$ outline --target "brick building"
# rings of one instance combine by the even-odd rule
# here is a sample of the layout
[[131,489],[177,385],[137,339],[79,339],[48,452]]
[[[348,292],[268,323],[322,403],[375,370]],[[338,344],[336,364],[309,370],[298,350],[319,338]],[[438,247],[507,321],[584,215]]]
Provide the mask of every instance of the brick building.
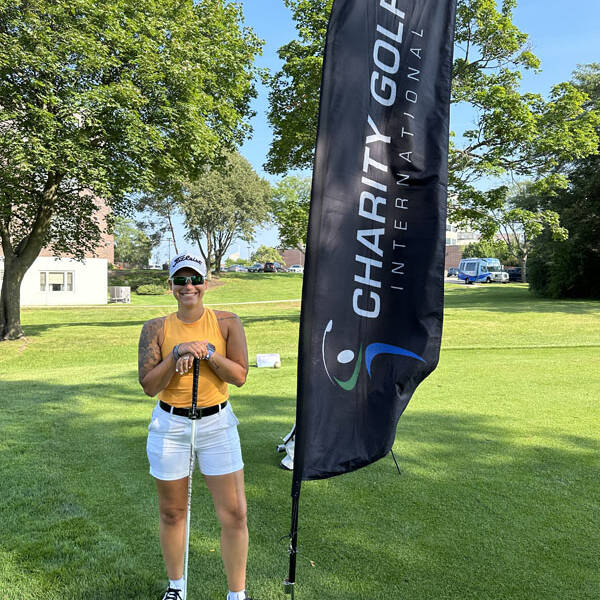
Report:
[[297,249],[280,249],[279,251],[283,259],[284,263],[286,267],[297,264],[303,266],[304,266],[305,262],[305,254],[296,248]]

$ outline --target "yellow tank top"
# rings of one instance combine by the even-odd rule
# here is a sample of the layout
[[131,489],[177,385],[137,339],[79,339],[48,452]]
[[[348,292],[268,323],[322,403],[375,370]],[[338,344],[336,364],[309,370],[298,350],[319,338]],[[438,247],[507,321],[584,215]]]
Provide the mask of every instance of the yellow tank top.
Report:
[[[215,314],[213,310],[206,308],[200,319],[192,323],[185,323],[179,320],[175,312],[166,317],[163,325],[164,339],[161,349],[163,361],[171,353],[175,345],[186,342],[207,340],[213,344],[219,354],[226,356],[226,342],[222,334]],[[214,373],[206,361],[200,360],[197,407],[206,407],[219,404],[228,398],[228,385]],[[175,407],[191,407],[192,401],[193,373],[191,369],[186,375],[175,373],[166,388],[158,394],[159,399]]]

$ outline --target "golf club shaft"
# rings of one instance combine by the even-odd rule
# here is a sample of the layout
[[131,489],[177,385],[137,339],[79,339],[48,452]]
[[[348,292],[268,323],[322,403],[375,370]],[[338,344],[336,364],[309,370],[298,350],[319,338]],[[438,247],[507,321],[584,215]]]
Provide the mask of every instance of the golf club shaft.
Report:
[[192,400],[191,421],[190,462],[189,462],[188,485],[187,511],[186,524],[186,540],[184,570],[184,599],[187,599],[188,567],[190,530],[191,516],[192,484],[195,456],[195,442],[196,420],[195,414],[197,406],[198,379],[199,377],[199,359],[195,358],[193,364],[193,379]]
[[188,485],[187,510],[186,523],[186,541],[185,554],[184,577],[185,584],[184,597],[185,599],[187,595],[188,565],[189,551],[190,523],[191,519],[192,482],[195,457],[195,434],[196,420],[193,419],[191,426],[190,462],[189,464]]

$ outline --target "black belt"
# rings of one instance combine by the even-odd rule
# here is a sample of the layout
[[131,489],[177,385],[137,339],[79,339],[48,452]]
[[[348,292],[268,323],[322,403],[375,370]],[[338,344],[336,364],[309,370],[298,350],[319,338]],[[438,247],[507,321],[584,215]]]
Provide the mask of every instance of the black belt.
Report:
[[[178,408],[161,401],[159,401],[160,408],[169,413],[174,415],[192,418],[192,408]],[[227,404],[227,400],[220,404],[208,407],[196,408],[195,418],[198,419],[215,414],[225,407]]]

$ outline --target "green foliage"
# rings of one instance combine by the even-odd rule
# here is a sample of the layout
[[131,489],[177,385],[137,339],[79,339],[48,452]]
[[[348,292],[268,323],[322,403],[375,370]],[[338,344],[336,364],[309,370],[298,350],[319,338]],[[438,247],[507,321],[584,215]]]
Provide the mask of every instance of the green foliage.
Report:
[[278,262],[283,264],[283,259],[277,249],[263,245],[261,245],[255,250],[251,256],[252,263],[253,262],[263,263],[268,262]]
[[144,284],[137,287],[136,292],[139,295],[164,295],[168,290],[164,287],[159,285],[151,284]]
[[273,139],[265,169],[271,173],[283,173],[292,168],[303,168],[311,166],[312,162],[317,129],[319,94],[324,48],[329,14],[334,0],[284,0],[287,7],[291,9],[296,21],[300,39],[292,41],[280,48],[278,54],[283,63],[282,69],[271,79],[270,106],[268,117],[273,130]]
[[148,284],[161,287],[165,291],[167,288],[168,271],[164,271],[147,269],[145,270],[110,270],[108,276],[109,286],[129,286],[132,291],[136,291],[140,286]]
[[240,5],[222,0],[163,0],[104,2],[92,0],[5,0],[0,5],[0,234],[6,262],[3,303],[0,307],[0,340],[6,326],[12,335],[19,335],[18,306],[6,307],[7,297],[13,297],[23,275],[44,246],[81,258],[97,246],[103,226],[98,218],[99,197],[116,213],[128,213],[132,193],[151,190],[168,181],[198,176],[207,165],[221,162],[225,150],[239,145],[249,132],[250,103],[255,94],[253,61],[262,44],[243,23]]
[[132,220],[120,217],[116,217],[114,227],[115,261],[143,267],[148,266],[150,259],[152,250],[154,245],[151,239],[140,229],[136,225]]
[[237,259],[227,258],[224,263],[226,267],[232,266],[234,265],[249,266],[251,265],[253,261],[251,260],[243,259],[239,258]]
[[[505,186],[493,184],[486,192],[477,187],[482,178],[493,182],[501,177],[535,179],[535,194],[552,193],[566,186],[566,178],[560,168],[597,151],[598,139],[596,128],[600,122],[600,113],[588,109],[588,94],[571,83],[560,83],[554,86],[548,98],[520,91],[521,71],[539,69],[539,61],[529,49],[526,35],[512,23],[512,14],[517,0],[504,0],[498,4],[495,0],[458,0],[453,72],[452,103],[470,103],[475,113],[475,127],[458,135],[452,135],[449,160],[449,216],[452,222],[479,230],[490,240],[504,226],[522,228],[526,236],[537,235],[546,222],[558,232],[559,226],[553,215],[525,212],[507,202],[508,192]],[[272,78],[269,119],[274,129],[274,138],[266,166],[270,172],[279,173],[295,167],[309,167],[312,163],[317,124],[319,92],[327,19],[332,4],[330,0],[286,0],[297,22],[299,38],[282,47],[279,53],[284,63],[282,69]]]
[[[530,262],[529,279],[532,290],[542,295],[554,298],[562,297],[583,298],[600,298],[600,251],[598,243],[600,239],[600,156],[594,155],[576,162],[569,176],[569,188],[557,194],[544,196],[540,200],[540,204],[560,215],[561,223],[570,231],[568,240],[554,240],[548,231],[541,235],[534,245]],[[600,64],[596,63],[580,67],[574,74],[575,83],[590,96],[588,108],[600,108]]]
[[274,188],[272,207],[272,212],[278,228],[280,242],[283,248],[298,248],[302,250],[306,247],[306,243],[311,195],[311,179],[306,177],[286,176]]
[[485,194],[489,197],[494,197],[494,202],[486,207],[486,217],[485,222],[489,225],[484,231],[486,238],[498,232],[507,247],[510,254],[517,259],[522,269],[522,281],[527,282],[527,264],[532,245],[535,239],[541,235],[545,227],[554,240],[565,240],[568,236],[568,230],[560,224],[559,215],[554,211],[540,207],[536,184],[528,184],[516,184],[511,188],[501,186]]
[[220,169],[208,168],[201,178],[185,184],[180,206],[185,218],[188,239],[196,242],[207,265],[218,272],[223,258],[231,244],[236,238],[248,241],[252,240],[257,227],[266,222],[270,206],[271,189],[267,181],[259,177],[245,158],[236,152],[228,155],[226,167]]
[[[241,142],[249,127],[243,120],[249,113],[249,103],[254,94],[252,60],[260,45],[255,36],[247,29],[242,30],[240,8],[217,0],[149,2],[143,8],[136,2],[105,3],[82,0],[74,2],[37,0],[26,5],[14,0],[0,6],[0,120],[11,132],[0,139],[2,214],[7,220],[9,207],[17,212],[9,224],[14,246],[32,231],[32,207],[40,202],[38,194],[54,183],[52,227],[44,241],[53,243],[57,249],[79,253],[94,246],[86,241],[93,228],[88,226],[79,234],[81,223],[91,221],[92,199],[82,202],[79,192],[85,188],[109,202],[122,199],[131,191],[152,189],[155,183],[170,180],[174,174],[195,174],[219,157],[223,147]],[[214,53],[214,47],[227,48],[227,52]],[[75,211],[75,204],[85,204],[85,208]],[[36,190],[28,187],[36,181]]]
[[512,255],[504,241],[500,240],[482,240],[477,242],[473,242],[465,246],[462,251],[462,258],[471,258],[475,257],[482,258],[498,258],[502,265],[512,265],[517,264],[518,259]]

